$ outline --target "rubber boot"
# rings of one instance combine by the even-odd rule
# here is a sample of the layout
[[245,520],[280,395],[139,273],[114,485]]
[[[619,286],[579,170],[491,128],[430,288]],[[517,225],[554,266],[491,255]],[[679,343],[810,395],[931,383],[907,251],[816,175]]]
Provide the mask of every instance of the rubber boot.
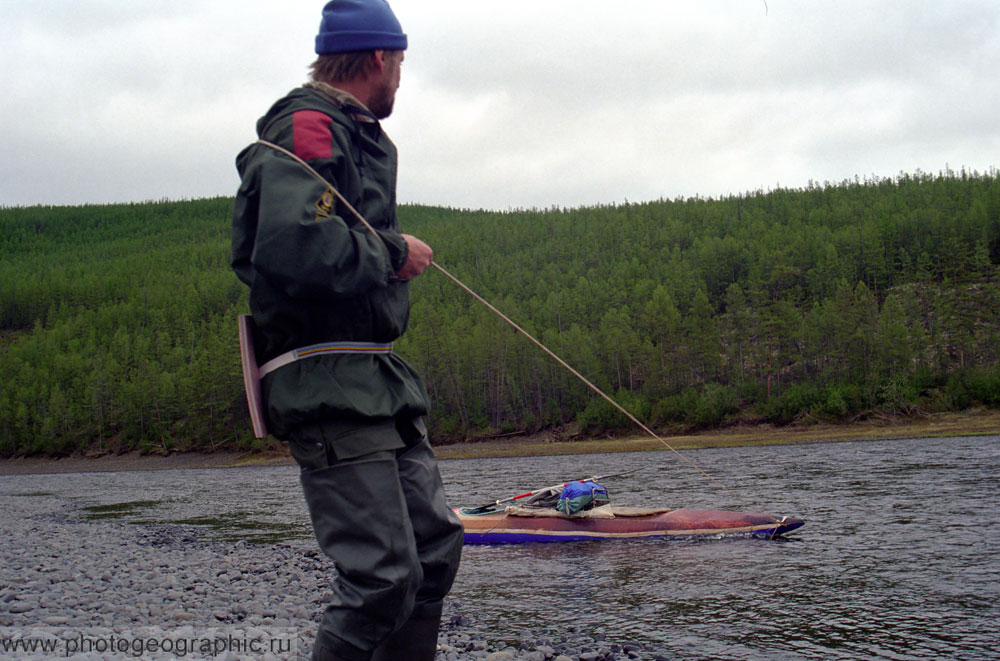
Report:
[[347,657],[338,655],[320,641],[316,640],[313,646],[311,656],[311,661],[354,661]]
[[406,621],[403,626],[382,643],[375,651],[372,657],[372,661],[433,661],[436,656],[440,617],[432,618],[412,618]]
[[324,643],[324,641],[318,635],[313,644],[311,657],[311,661],[370,661],[370,654],[358,649],[348,646],[344,649],[350,649],[350,652],[338,653]]

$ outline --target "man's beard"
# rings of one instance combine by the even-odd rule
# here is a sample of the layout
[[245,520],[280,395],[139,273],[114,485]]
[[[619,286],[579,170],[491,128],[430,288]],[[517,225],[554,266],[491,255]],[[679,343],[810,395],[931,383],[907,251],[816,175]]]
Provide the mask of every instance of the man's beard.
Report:
[[369,99],[369,110],[380,120],[388,117],[392,113],[395,96],[395,90],[391,89],[387,84],[379,87]]

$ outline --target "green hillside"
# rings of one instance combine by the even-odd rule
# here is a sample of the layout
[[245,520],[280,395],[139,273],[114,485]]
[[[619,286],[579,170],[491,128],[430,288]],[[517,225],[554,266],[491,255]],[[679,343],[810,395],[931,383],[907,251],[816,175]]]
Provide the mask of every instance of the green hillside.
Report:
[[[993,172],[902,175],[892,180],[852,181],[728,197],[501,213],[409,206],[399,209],[404,228],[434,246],[437,260],[642,418],[665,430],[712,426],[734,421],[850,420],[865,416],[918,415],[1000,403],[1000,176]],[[126,205],[0,208],[0,455],[253,446],[240,375],[235,317],[246,309],[245,292],[228,268],[230,198]],[[591,434],[629,428],[622,417],[545,355],[434,270],[414,281],[412,327],[396,348],[422,372],[433,399],[432,430],[437,442],[576,424]]]

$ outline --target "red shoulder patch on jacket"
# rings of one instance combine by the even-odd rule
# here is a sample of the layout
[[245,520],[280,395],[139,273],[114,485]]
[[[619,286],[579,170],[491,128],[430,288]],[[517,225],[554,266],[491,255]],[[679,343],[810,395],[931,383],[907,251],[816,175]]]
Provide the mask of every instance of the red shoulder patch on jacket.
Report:
[[323,113],[313,110],[303,110],[293,113],[293,150],[295,154],[304,160],[308,160],[320,158],[332,159],[332,135],[330,129],[331,118]]

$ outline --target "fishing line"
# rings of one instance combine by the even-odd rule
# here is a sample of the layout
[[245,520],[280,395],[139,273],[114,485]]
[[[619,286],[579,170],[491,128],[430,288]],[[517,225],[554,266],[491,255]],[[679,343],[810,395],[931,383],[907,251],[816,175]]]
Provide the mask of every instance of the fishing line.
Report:
[[[537,339],[477,293],[433,260],[430,264],[445,276],[541,349],[640,428],[685,462],[705,478],[723,490],[731,497],[741,504],[747,504],[724,484],[715,479],[694,462],[672,446],[622,406]],[[327,188],[357,219],[381,241],[377,232],[368,222],[323,176],[297,155],[279,145],[259,139],[257,143],[274,149],[288,156],[305,168],[316,178],[324,184]]]

